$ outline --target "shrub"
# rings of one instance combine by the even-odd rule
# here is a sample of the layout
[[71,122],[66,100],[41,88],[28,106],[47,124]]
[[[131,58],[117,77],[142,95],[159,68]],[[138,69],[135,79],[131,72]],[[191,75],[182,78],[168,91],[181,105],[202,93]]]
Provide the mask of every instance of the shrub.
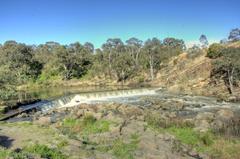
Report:
[[24,151],[31,153],[40,155],[43,158],[59,159],[64,159],[68,158],[66,156],[62,154],[62,152],[54,148],[49,148],[48,146],[44,145],[37,144],[35,145],[34,145],[24,148]]
[[214,43],[216,44],[212,44],[209,48],[207,53],[207,57],[215,59],[216,58],[220,57],[222,54],[222,52],[221,51],[225,48],[220,44]]

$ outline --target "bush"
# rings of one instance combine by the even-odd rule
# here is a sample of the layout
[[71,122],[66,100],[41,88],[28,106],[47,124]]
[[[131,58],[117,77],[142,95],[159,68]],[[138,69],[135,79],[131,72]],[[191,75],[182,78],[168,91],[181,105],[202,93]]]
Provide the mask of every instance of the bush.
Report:
[[39,155],[43,158],[58,159],[64,159],[68,158],[64,155],[58,150],[54,148],[49,148],[49,147],[45,145],[35,144],[37,145],[33,145],[25,148],[24,151],[35,154]]
[[225,48],[220,44],[214,43],[216,44],[212,44],[209,48],[207,53],[207,57],[215,59],[216,58],[220,57],[222,54],[222,52],[221,51]]

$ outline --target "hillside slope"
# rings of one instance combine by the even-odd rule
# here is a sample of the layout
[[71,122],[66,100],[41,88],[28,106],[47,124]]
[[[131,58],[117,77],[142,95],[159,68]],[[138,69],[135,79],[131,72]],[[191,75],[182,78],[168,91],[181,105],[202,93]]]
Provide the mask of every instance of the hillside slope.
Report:
[[[190,94],[205,95],[216,96],[221,97],[225,97],[230,96],[223,80],[218,80],[214,85],[211,81],[211,70],[213,69],[212,62],[211,58],[206,57],[207,51],[205,50],[199,54],[192,57],[188,53],[183,53],[169,61],[170,62],[164,65],[162,69],[158,72],[156,80],[153,83],[153,85],[158,85],[162,87],[166,88],[171,91],[178,92],[182,92]],[[225,47],[240,47],[240,42],[236,42],[234,43],[224,44]],[[237,90],[240,88],[236,88]]]

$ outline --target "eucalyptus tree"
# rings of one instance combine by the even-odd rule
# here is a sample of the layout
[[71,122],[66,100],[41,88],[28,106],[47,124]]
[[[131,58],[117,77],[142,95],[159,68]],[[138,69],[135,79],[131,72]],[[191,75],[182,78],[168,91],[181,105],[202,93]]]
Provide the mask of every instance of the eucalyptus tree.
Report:
[[144,52],[147,57],[146,58],[148,62],[149,70],[150,68],[150,75],[152,81],[154,78],[154,72],[155,72],[157,67],[159,66],[161,61],[159,60],[161,60],[160,56],[161,52],[161,41],[159,39],[155,38],[151,39],[149,39],[145,42],[144,47]]
[[233,29],[230,31],[228,39],[231,41],[236,41],[240,40],[240,29],[238,28],[234,28],[236,29]]
[[227,48],[222,46],[218,44],[214,44],[210,46],[207,56],[213,59],[213,68],[211,76],[212,76],[212,80],[214,78],[218,80],[223,79],[229,91],[229,93],[235,95],[234,87],[240,79],[240,48],[238,47],[229,47]]
[[93,53],[94,53],[94,45],[92,43],[88,42],[87,41],[84,45],[84,47],[88,52]]
[[115,61],[114,59],[113,68],[115,75],[116,73],[117,80],[118,82],[122,82],[124,83],[126,79],[128,79],[133,73],[135,67],[134,62],[132,59],[132,58],[129,53],[125,50],[124,52],[118,53],[117,53]]
[[108,66],[108,57],[106,53],[105,53],[100,49],[96,49],[94,55],[93,54],[93,59],[92,61],[93,63],[91,67],[90,72],[93,77],[95,76],[96,78],[96,76],[101,77],[102,75],[107,76],[109,72],[107,71],[109,71]]
[[166,59],[166,60],[174,56],[176,56],[180,54],[187,49],[186,48],[184,41],[179,39],[171,38],[165,38],[163,41],[164,53],[165,51],[164,55],[164,59]]
[[33,50],[31,47],[24,44],[21,44],[14,41],[8,41],[6,42],[5,42],[1,49],[1,51],[0,56],[1,56],[0,60],[1,66],[4,66],[6,70],[7,70],[16,77],[16,83],[22,83],[30,79],[31,78],[35,78],[39,75],[42,68],[42,65],[37,61],[33,58]]
[[80,43],[76,42],[67,46],[60,46],[55,49],[54,48],[54,53],[56,53],[58,62],[59,62],[60,70],[62,70],[63,78],[63,79],[68,80],[74,77],[78,78],[85,74],[87,71],[91,63],[90,59],[90,54]]
[[199,41],[201,45],[202,48],[207,48],[209,44],[209,43],[207,39],[206,35],[202,34],[199,39]]
[[112,73],[113,69],[112,71],[113,57],[115,53],[116,56],[116,53],[121,52],[123,50],[124,46],[124,44],[121,39],[117,38],[113,38],[115,39],[108,39],[102,46],[103,51],[106,53],[107,53],[108,57],[108,66],[109,72],[108,70],[110,78],[112,77]]
[[126,41],[127,46],[127,50],[131,53],[130,54],[134,61],[136,69],[137,68],[139,67],[139,55],[141,51],[143,45],[143,41],[142,41],[138,39],[133,37],[134,38],[131,38]]

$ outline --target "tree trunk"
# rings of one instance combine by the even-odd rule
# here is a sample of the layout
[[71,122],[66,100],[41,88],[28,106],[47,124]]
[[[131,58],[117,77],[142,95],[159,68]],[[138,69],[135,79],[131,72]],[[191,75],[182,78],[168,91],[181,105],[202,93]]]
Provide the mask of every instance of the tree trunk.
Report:
[[233,83],[234,81],[233,80],[234,68],[230,69],[232,70],[228,70],[228,76],[229,90],[230,94],[234,95],[234,88]]
[[154,76],[154,71],[153,60],[153,56],[150,55],[149,59],[150,57],[149,61],[150,67],[150,71],[151,79],[153,82]]
[[112,78],[111,73],[112,68],[111,61],[111,50],[108,57],[109,63],[109,74],[110,80]]
[[140,50],[141,49],[139,49],[136,54],[135,63],[137,69],[139,66],[138,67],[139,63],[138,61]]

